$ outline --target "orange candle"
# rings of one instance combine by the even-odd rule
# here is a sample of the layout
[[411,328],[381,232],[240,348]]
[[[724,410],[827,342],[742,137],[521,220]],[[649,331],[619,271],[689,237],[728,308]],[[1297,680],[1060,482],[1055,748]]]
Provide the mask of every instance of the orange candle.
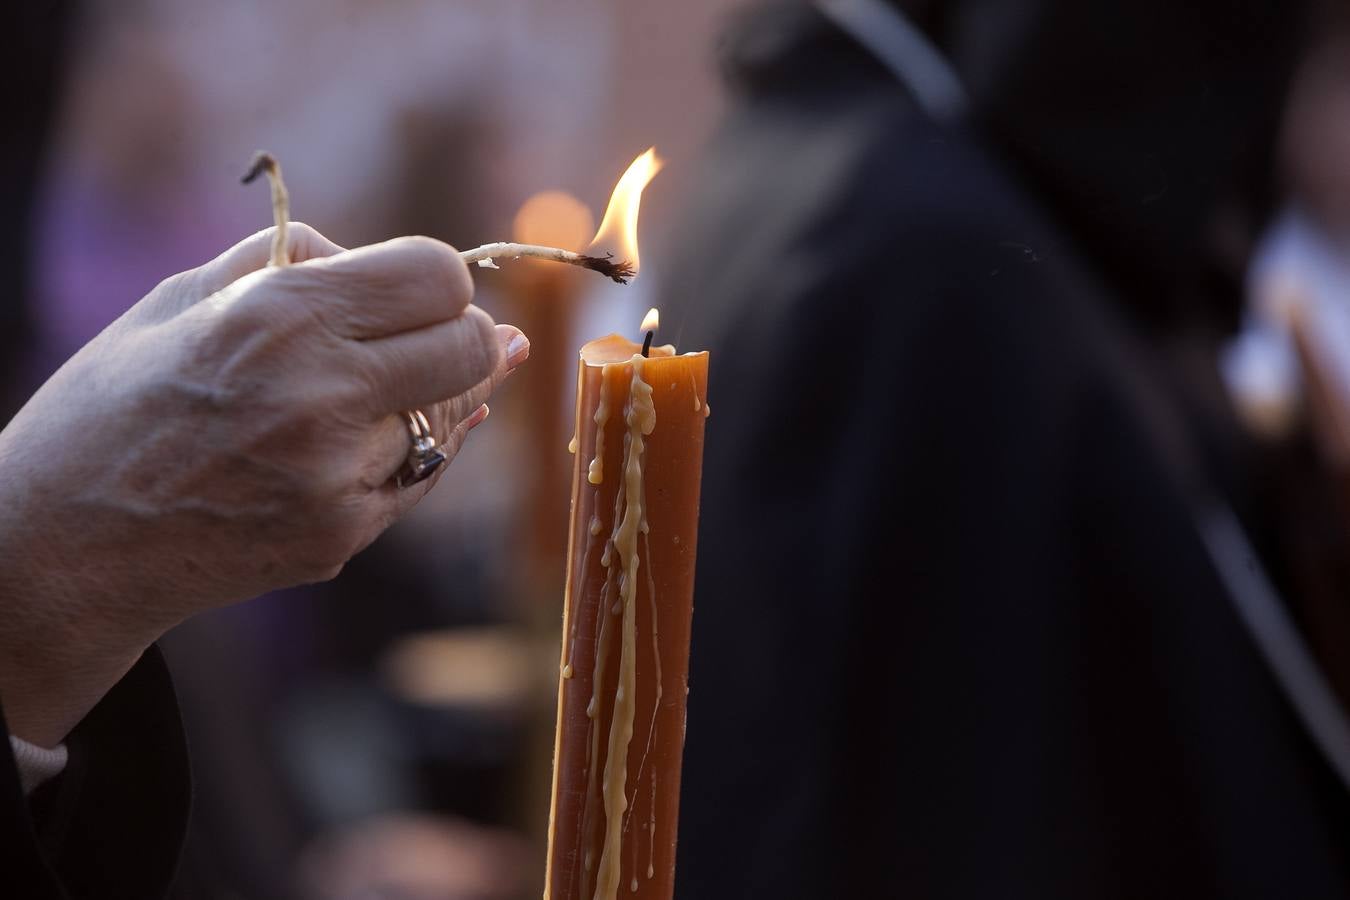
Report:
[[669,900],[673,895],[679,789],[684,729],[704,424],[707,416],[707,352],[677,355],[673,347],[653,347],[648,359],[632,341],[613,335],[584,345],[579,363],[572,499],[545,900],[609,900],[621,895],[647,900]]

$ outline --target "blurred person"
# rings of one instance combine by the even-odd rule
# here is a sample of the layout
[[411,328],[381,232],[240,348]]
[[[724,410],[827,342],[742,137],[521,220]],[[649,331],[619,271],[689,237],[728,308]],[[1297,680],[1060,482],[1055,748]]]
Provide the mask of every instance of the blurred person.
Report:
[[1350,172],[1343,163],[1350,148],[1350,10],[1340,7],[1325,29],[1318,34],[1316,44],[1299,65],[1279,145],[1281,167],[1294,198],[1322,228],[1341,238],[1350,233]]
[[[428,238],[404,238],[346,251],[298,223],[290,229],[289,267],[266,267],[273,232],[260,232],[205,265],[167,279],[70,359],[0,432],[0,593],[0,699],[9,740],[0,775],[4,814],[0,884],[24,897],[163,897],[172,875],[188,809],[187,759],[171,688],[153,642],[167,630],[196,613],[290,585],[333,578],[349,558],[420,501],[487,409],[484,404],[497,384],[529,354],[525,336],[473,306],[469,272],[451,247]],[[422,444],[428,426],[438,443],[435,453]],[[424,422],[402,410],[424,411]]]
[[1346,398],[1350,396],[1350,174],[1343,162],[1350,147],[1346,112],[1350,107],[1350,18],[1344,10],[1321,32],[1297,70],[1279,141],[1279,170],[1291,194],[1287,206],[1263,235],[1248,274],[1249,297],[1242,330],[1225,352],[1224,372],[1246,423],[1262,437],[1275,441],[1288,437],[1300,418],[1300,364],[1291,331],[1295,317],[1309,330],[1304,339],[1316,345],[1323,378]]
[[1344,637],[1350,630],[1350,557],[1345,547],[1350,519],[1350,185],[1343,160],[1350,145],[1345,113],[1350,104],[1350,9],[1341,7],[1318,32],[1313,46],[1298,67],[1279,142],[1279,169],[1289,189],[1288,205],[1262,238],[1248,275],[1249,295],[1242,331],[1224,351],[1224,373],[1242,419],[1261,449],[1265,478],[1280,525],[1275,536],[1286,563],[1293,611],[1345,704],[1350,701],[1350,653],[1345,652]]
[[[1301,598],[1281,538],[1287,525],[1223,390],[1218,357],[1242,310],[1241,272],[1274,195],[1278,120],[1307,23],[1304,4],[1070,0],[827,0],[760,7],[731,36],[724,55],[738,105],[713,144],[664,293],[686,321],[682,344],[711,350],[713,420],[707,437],[676,895],[684,898],[926,897],[931,898],[1344,897],[1350,894],[1350,731],[1324,665],[1294,622]],[[1321,634],[1321,645],[1344,655],[1350,634]]]
[[[241,230],[235,222],[255,221],[260,210],[257,192],[240,189],[235,178],[222,178],[224,190],[208,183],[214,173],[202,171],[197,162],[212,130],[201,114],[199,96],[175,64],[162,35],[134,19],[102,34],[84,22],[51,148],[38,194],[38,215],[31,242],[36,274],[31,299],[37,341],[34,350],[37,385],[123,311],[129,299],[139,297],[166,272],[187,268],[234,242]],[[240,214],[227,221],[214,194],[223,191]]]

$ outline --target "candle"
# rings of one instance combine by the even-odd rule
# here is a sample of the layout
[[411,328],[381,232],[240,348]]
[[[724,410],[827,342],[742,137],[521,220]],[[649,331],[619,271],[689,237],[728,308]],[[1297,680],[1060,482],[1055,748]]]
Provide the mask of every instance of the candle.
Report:
[[673,894],[680,771],[683,746],[704,422],[707,416],[707,352],[677,354],[672,346],[652,347],[647,358],[639,345],[613,334],[582,347],[578,372],[571,518],[545,894],[546,900],[609,900],[622,894],[646,900],[668,900]]
[[[555,625],[557,574],[564,566],[567,537],[559,525],[566,513],[569,495],[567,458],[558,452],[570,433],[571,401],[569,380],[558,375],[569,370],[576,346],[573,337],[583,287],[583,271],[539,260],[525,260],[523,264],[506,268],[498,281],[509,310],[507,318],[531,338],[531,364],[516,372],[506,387],[511,396],[502,405],[523,456],[518,489],[522,498],[513,532],[520,536],[520,556],[512,568],[517,594],[528,601],[520,613],[551,633]],[[561,191],[551,190],[532,195],[519,209],[512,224],[514,241],[572,249],[584,246],[596,228],[592,212],[583,202]],[[540,754],[551,752],[552,735],[540,735],[547,746]]]

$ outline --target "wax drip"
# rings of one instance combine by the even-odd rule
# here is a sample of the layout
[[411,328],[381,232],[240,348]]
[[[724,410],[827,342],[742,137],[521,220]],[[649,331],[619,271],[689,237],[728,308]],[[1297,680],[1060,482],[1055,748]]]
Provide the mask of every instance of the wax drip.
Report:
[[653,769],[650,785],[651,793],[649,811],[649,862],[646,873],[647,879],[652,879],[654,875],[656,816],[657,774]]
[[[575,670],[575,652],[577,637],[578,618],[575,614],[575,610],[569,607],[568,619],[570,619],[568,633],[568,641],[566,661],[562,669],[561,674],[564,679],[571,679]],[[590,537],[587,541],[580,569],[582,579],[589,568],[589,560],[595,544],[595,537],[599,535],[599,530],[595,527],[599,520],[598,516],[592,516],[590,531]]]
[[[630,884],[630,890],[635,893],[638,889],[638,881],[637,877],[638,869],[638,841],[634,839],[630,840],[631,856],[631,866],[630,870],[632,874]],[[636,805],[636,790],[633,804]]]
[[[597,634],[592,680],[592,695],[586,712],[589,720],[588,731],[587,783],[580,834],[584,847],[584,873],[589,874],[594,864],[593,849],[599,827],[595,810],[596,802],[600,736],[598,727],[599,699],[610,650],[613,628],[610,624],[611,616],[606,615],[610,597],[615,593],[617,573],[610,565],[613,537],[605,541],[605,549],[601,562],[606,568],[605,582],[596,608]],[[620,480],[613,513],[614,521],[619,521],[619,515],[625,501],[625,483]],[[611,373],[611,366],[607,365],[602,369],[602,395]],[[583,875],[582,894],[587,893],[588,880]]]
[[608,420],[610,399],[609,394],[609,379],[605,376],[610,366],[606,365],[602,370],[600,397],[594,417],[596,428],[595,455],[589,465],[588,472],[588,482],[597,485],[603,483],[604,431]]
[[629,439],[626,443],[623,486],[626,497],[623,518],[616,522],[612,542],[623,567],[621,660],[611,723],[602,790],[605,807],[605,839],[600,860],[594,900],[615,900],[619,888],[624,811],[627,805],[626,785],[628,752],[632,737],[636,698],[635,668],[637,643],[635,598],[639,565],[638,536],[642,517],[643,457],[646,436],[654,430],[656,419],[651,386],[642,379],[644,357],[635,355],[630,362],[632,372],[625,418]]
[[[658,627],[658,612],[654,574],[651,564],[650,540],[644,536],[643,543],[648,563],[646,572],[651,621],[653,671],[655,684],[654,697],[647,741],[635,780],[633,808],[630,808],[625,826],[625,835],[629,832],[636,805],[636,798],[652,747],[657,729],[657,720],[663,694]],[[656,771],[652,770],[651,803],[649,811],[651,829],[655,828],[655,808],[656,798],[655,787]],[[651,843],[649,854],[649,879],[653,870],[650,854],[654,851],[654,834],[648,837]],[[634,855],[634,871],[637,872],[636,849]]]
[[[647,553],[648,565],[647,570],[649,599],[651,614],[652,647],[655,681],[655,693],[647,747],[644,753],[644,763],[652,747],[657,728],[657,719],[663,697],[663,689],[658,630],[658,610],[654,571],[651,565],[650,539],[644,536],[643,542]],[[647,873],[649,879],[653,876],[656,806],[656,785],[657,773],[654,768],[651,772],[651,799],[649,811],[650,823],[650,836],[649,863]]]
[[587,708],[587,716],[593,720],[599,716],[600,695],[604,675],[606,670],[609,645],[612,638],[609,622],[611,616],[606,615],[609,605],[609,598],[616,593],[614,582],[608,574],[597,609],[597,634],[592,691],[592,696]]
[[[578,875],[578,880],[581,892],[584,897],[586,883],[586,876],[589,872],[591,865],[591,853],[587,839],[587,820],[590,814],[590,784],[588,780],[588,790],[577,816],[577,833],[579,843],[585,848],[583,872]],[[593,759],[592,755],[593,749],[591,738],[595,731],[595,726],[592,721],[589,726],[586,750],[585,770],[588,774],[591,770]],[[577,847],[577,852],[581,853],[582,847]]]
[[[614,564],[614,538],[627,503],[627,479],[620,479],[611,515],[616,529],[605,541],[601,564],[606,570],[604,585],[596,609],[598,633],[591,699],[587,711],[589,720],[588,731],[587,784],[582,828],[580,832],[585,848],[585,872],[588,876],[594,864],[593,849],[596,841],[603,839],[599,833],[600,825],[596,813],[600,734],[598,728],[600,693],[612,642],[612,629],[608,622],[614,613],[606,614],[610,599],[620,592],[616,587],[622,583],[622,572]],[[610,396],[609,379],[619,377],[623,370],[621,365],[607,364],[601,370],[601,400]],[[588,893],[589,882],[583,879],[582,888],[583,895]],[[630,443],[625,434],[625,458]],[[598,487],[592,496],[598,499]],[[608,834],[608,819],[604,828]]]
[[610,624],[610,617],[603,614],[612,583],[607,577],[597,612],[597,635],[595,647],[595,660],[592,673],[592,695],[586,711],[589,722],[588,729],[587,783],[580,835],[586,848],[584,859],[584,870],[589,873],[593,865],[592,852],[592,835],[598,827],[593,810],[595,802],[600,735],[596,720],[599,713],[599,695],[604,678],[613,629]]
[[655,685],[655,695],[651,727],[649,733],[648,754],[655,734],[657,716],[663,696],[662,671],[659,645],[657,596],[649,539],[644,532],[643,543],[648,560],[647,573],[648,589],[651,617],[651,630]]

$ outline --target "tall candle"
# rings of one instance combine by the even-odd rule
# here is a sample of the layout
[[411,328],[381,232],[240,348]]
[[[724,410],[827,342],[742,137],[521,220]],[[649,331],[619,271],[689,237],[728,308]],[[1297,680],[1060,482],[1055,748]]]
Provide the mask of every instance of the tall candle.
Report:
[[[518,505],[520,520],[511,530],[521,536],[521,554],[513,568],[517,594],[530,602],[521,612],[529,621],[552,628],[551,610],[556,604],[557,575],[566,555],[566,537],[557,525],[568,506],[567,459],[557,451],[568,435],[566,403],[570,385],[556,375],[567,368],[577,345],[572,340],[582,289],[582,270],[539,260],[521,260],[521,264],[505,267],[499,280],[510,307],[508,319],[530,336],[532,366],[523,367],[511,377],[512,402],[502,404],[517,434],[528,434],[530,440],[521,442],[525,465],[519,491],[529,502]],[[595,227],[591,211],[577,199],[561,191],[546,191],[531,196],[517,212],[512,229],[513,241],[569,248],[583,246]]]
[[677,355],[673,347],[654,347],[645,359],[640,346],[615,334],[584,345],[579,362],[568,573],[565,600],[545,900],[610,900],[621,895],[647,900],[669,900],[673,895],[680,773],[683,747],[704,423],[707,416],[707,352]]

